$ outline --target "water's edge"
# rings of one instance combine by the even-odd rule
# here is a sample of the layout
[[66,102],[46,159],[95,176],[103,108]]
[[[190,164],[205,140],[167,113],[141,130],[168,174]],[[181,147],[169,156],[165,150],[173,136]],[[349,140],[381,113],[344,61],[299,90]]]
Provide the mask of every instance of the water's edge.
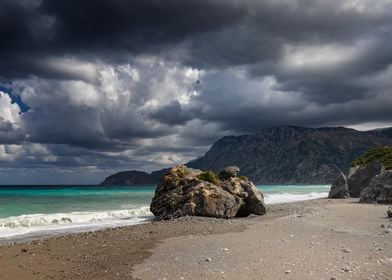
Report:
[[[57,213],[54,206],[52,213],[33,213],[0,218],[0,244],[6,244],[12,242],[20,242],[65,234],[99,230],[109,228],[134,225],[149,222],[155,218],[149,210],[149,202],[155,192],[153,187],[142,188],[122,187],[114,190],[109,188],[93,188],[87,191],[83,188],[75,188],[70,191],[67,187],[51,189],[41,188],[39,192],[30,189],[26,187],[25,191],[12,189],[5,194],[0,192],[0,200],[11,203],[12,199],[18,201],[27,202],[31,199],[37,200],[37,197],[45,203],[56,203],[56,199],[71,200],[69,209],[74,199],[84,201],[88,207],[91,202],[92,211],[66,211]],[[329,186],[309,185],[310,186],[298,185],[296,186],[257,186],[263,191],[266,204],[288,203],[327,197]],[[109,207],[110,210],[96,210],[98,206]],[[28,205],[21,204],[15,207],[29,208]],[[104,201],[103,205],[95,205],[97,201]],[[0,215],[3,208],[0,203]]]

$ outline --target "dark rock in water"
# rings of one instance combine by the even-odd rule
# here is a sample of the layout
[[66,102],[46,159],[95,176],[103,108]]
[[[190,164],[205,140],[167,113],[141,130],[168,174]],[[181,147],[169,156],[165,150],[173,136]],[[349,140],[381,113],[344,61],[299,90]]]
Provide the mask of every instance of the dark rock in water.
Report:
[[364,166],[358,166],[350,169],[349,174],[348,181],[349,192],[351,197],[359,197],[361,192],[364,188],[368,187],[371,179],[377,175],[384,173],[385,169],[383,165],[377,161],[374,161]]
[[155,194],[150,206],[151,212],[161,219],[170,219],[185,216],[201,216],[221,218],[230,218],[238,216],[246,216],[252,214],[262,215],[266,213],[266,207],[263,200],[263,195],[256,188],[254,184],[236,177],[231,177],[226,180],[220,180],[208,181],[211,176],[203,176],[204,173],[200,170],[188,168],[184,166],[176,166],[168,171],[159,181]]
[[236,177],[240,170],[237,166],[231,166],[224,168],[220,170],[218,177],[222,180],[226,180],[233,177]]
[[388,203],[392,203],[392,171],[390,172],[386,172],[382,174],[376,176],[372,178],[368,186],[361,191],[360,198],[360,202],[369,202]]
[[331,187],[330,191],[328,195],[328,198],[341,198],[343,199],[350,198],[350,196],[347,181],[346,177],[342,172],[335,180]]

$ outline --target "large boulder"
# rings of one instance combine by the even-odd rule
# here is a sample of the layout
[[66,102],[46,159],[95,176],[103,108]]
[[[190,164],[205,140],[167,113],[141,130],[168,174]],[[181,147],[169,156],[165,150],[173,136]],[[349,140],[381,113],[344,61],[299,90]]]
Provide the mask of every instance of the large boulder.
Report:
[[221,218],[243,217],[251,214],[262,215],[266,213],[266,207],[263,200],[263,196],[261,192],[257,190],[254,184],[245,178],[231,177],[225,179],[221,179],[213,173],[190,168],[180,165],[171,169],[160,179],[153,199],[149,208],[153,214],[161,219],[170,219],[185,216],[203,216]]
[[385,168],[380,162],[376,161],[372,161],[364,166],[358,166],[354,168],[351,168],[349,172],[349,176],[347,181],[349,190],[350,197],[359,197],[362,190],[368,186],[372,178],[385,172]]
[[382,174],[378,175],[371,179],[369,185],[361,191],[360,196],[360,202],[365,202],[392,203],[392,171],[386,172]]
[[342,172],[335,180],[332,185],[330,191],[328,195],[328,198],[338,198],[343,199],[350,198],[350,196],[347,181],[346,177]]

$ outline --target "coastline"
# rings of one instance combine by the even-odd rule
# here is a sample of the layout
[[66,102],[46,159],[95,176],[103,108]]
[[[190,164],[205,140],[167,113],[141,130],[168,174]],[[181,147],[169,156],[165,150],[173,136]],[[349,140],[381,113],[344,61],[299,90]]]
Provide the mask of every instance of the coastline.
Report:
[[[61,235],[100,230],[107,228],[120,227],[142,223],[149,221],[155,217],[150,211],[150,203],[155,193],[155,185],[147,188],[135,186],[131,187],[86,188],[82,186],[70,186],[53,189],[42,186],[22,189],[13,187],[5,190],[0,189],[0,203],[2,207],[0,215],[0,245],[15,242],[21,242]],[[295,186],[289,185],[273,186],[258,186],[264,194],[264,200],[267,205],[327,197],[329,186],[325,185],[305,185]]]
[[[385,228],[390,222],[385,219],[386,205],[359,204],[353,199],[345,200],[318,199],[292,203],[269,205],[270,210],[267,215],[225,220],[196,217],[187,217],[171,221],[154,221],[150,223],[84,233],[72,234],[6,246],[0,246],[0,279],[190,279],[234,279],[240,275],[250,279],[294,279],[381,279],[392,279],[392,233]],[[317,258],[316,263],[306,258]]]

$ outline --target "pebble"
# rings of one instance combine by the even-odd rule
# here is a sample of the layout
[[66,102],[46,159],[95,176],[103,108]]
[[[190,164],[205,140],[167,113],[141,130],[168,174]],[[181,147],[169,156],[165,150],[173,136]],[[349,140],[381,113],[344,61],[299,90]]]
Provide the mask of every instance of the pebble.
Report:
[[346,253],[350,253],[353,252],[349,249],[343,249],[342,251]]
[[286,269],[285,274],[290,274],[291,272],[291,270],[287,270]]
[[388,258],[387,257],[384,261],[385,264],[392,265],[392,257]]
[[210,258],[206,258],[205,261],[210,262],[213,260]]

